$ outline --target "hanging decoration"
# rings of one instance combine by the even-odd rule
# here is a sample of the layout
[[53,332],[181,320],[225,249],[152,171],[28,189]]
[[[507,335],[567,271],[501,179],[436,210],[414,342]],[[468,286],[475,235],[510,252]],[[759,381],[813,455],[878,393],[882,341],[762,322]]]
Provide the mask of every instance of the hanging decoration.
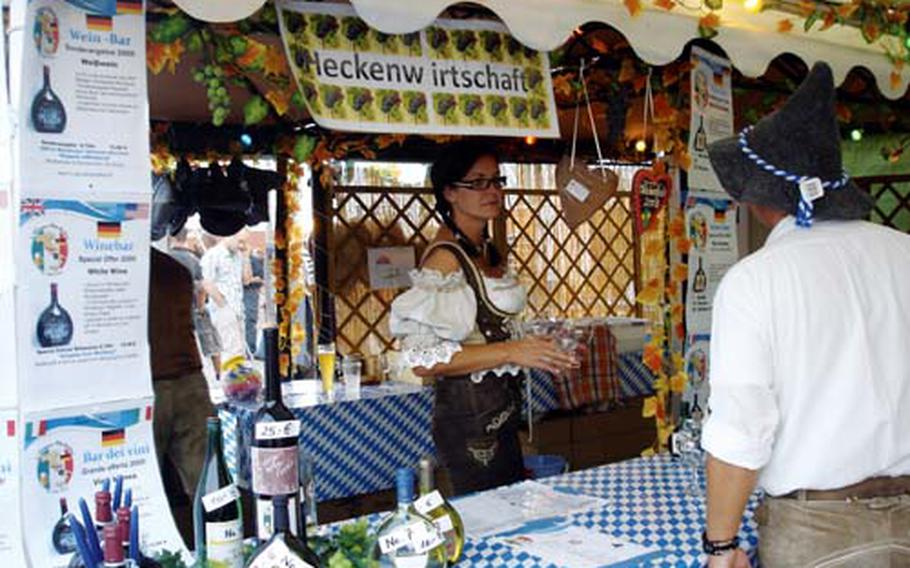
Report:
[[641,235],[649,229],[659,213],[665,209],[672,190],[672,179],[669,174],[665,172],[661,173],[652,169],[641,169],[634,175],[632,185],[632,196],[635,219],[636,234]]

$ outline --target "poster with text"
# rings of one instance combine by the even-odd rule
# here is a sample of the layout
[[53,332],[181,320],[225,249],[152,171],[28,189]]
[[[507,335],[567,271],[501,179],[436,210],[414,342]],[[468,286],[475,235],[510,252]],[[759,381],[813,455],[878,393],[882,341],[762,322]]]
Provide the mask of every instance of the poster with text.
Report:
[[21,500],[20,489],[20,474],[18,428],[18,410],[1,410],[0,415],[0,511],[4,512],[0,517],[0,567],[26,566],[20,507]]
[[25,410],[35,410],[146,396],[151,394],[147,329],[147,304],[149,277],[149,206],[147,202],[99,202],[30,198],[20,201],[16,257],[20,293],[16,296],[21,406]]
[[130,192],[150,192],[149,153],[149,122],[146,85],[145,24],[142,0],[88,0],[70,1],[36,0],[27,3],[21,61],[17,61],[20,84],[18,116],[19,174],[19,197],[46,196],[73,196],[75,192],[99,194]]
[[347,5],[285,1],[279,3],[279,21],[287,57],[311,116],[324,128],[364,132],[559,137],[559,128],[547,54],[527,48],[512,37],[503,25],[493,22],[438,20],[423,30],[394,36],[372,29]]
[[710,334],[713,299],[717,288],[724,274],[738,260],[738,252],[736,223],[737,211],[736,206],[731,200],[696,198],[688,198],[686,210],[686,231],[691,243],[688,259],[688,274],[686,304],[686,326],[688,335]]
[[414,247],[379,247],[368,249],[368,270],[371,290],[408,287],[412,284],[408,273],[415,268],[415,252]]
[[70,511],[80,518],[79,498],[84,498],[94,513],[94,495],[105,480],[110,480],[113,488],[115,478],[122,475],[124,490],[131,489],[132,503],[139,508],[141,549],[146,556],[164,550],[182,553],[187,560],[182,540],[175,528],[158,470],[152,431],[153,398],[27,414],[23,414],[22,457],[20,478],[27,501],[23,509],[25,534],[29,535],[27,546],[32,565],[50,568],[66,568],[74,554],[72,541],[60,534],[57,528],[61,518],[61,506],[64,499]]
[[691,113],[689,151],[692,161],[688,173],[688,183],[690,195],[699,195],[721,197],[726,195],[711,165],[707,150],[708,144],[734,134],[732,86],[732,67],[729,60],[712,54],[697,46],[691,49]]

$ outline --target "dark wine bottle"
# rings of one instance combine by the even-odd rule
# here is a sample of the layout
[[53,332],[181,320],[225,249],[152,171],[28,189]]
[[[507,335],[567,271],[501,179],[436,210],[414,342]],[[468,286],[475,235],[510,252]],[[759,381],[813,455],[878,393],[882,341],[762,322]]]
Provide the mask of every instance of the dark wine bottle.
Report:
[[707,277],[702,265],[702,257],[698,257],[698,267],[694,277],[693,289],[696,293],[700,293],[705,291],[707,287]]
[[108,525],[114,524],[112,508],[111,507],[112,497],[110,491],[101,491],[95,492],[95,522],[96,528],[100,533]]
[[116,513],[117,525],[120,531],[121,543],[128,556],[129,549],[130,529],[131,510],[125,507],[120,507]]
[[104,559],[103,564],[104,568],[122,568],[127,566],[126,558],[124,552],[121,539],[120,529],[118,525],[112,523],[105,526],[103,530],[103,549]]
[[197,487],[193,506],[196,564],[198,568],[218,567],[222,568],[243,568],[243,528],[240,495],[229,474],[223,453],[221,423],[217,417],[209,417],[207,423],[208,443],[203,467]]
[[67,119],[65,109],[61,101],[51,88],[50,81],[50,69],[46,64],[43,68],[43,87],[34,97],[31,108],[31,116],[34,129],[38,132],[45,133],[61,133],[65,130]]
[[71,341],[73,333],[73,324],[70,315],[60,304],[58,298],[58,289],[56,283],[51,283],[51,300],[50,304],[39,317],[36,329],[39,346],[46,348],[66,345]]
[[59,503],[61,516],[54,526],[52,534],[52,542],[55,550],[60,554],[67,554],[76,551],[76,546],[75,539],[68,521],[68,507],[66,498],[60,498]]
[[706,132],[703,125],[704,121],[704,116],[700,114],[699,119],[699,125],[695,133],[694,148],[699,151],[705,151],[707,148],[707,137]]
[[274,512],[273,523],[274,530],[267,542],[256,549],[247,564],[247,568],[272,568],[277,566],[299,568],[320,568],[319,558],[308,546],[304,540],[299,539],[290,531],[289,522],[289,515],[290,501],[286,495],[276,495],[273,499],[273,508]]
[[266,540],[273,534],[273,496],[286,495],[286,504],[290,507],[289,514],[290,529],[293,534],[299,534],[299,439],[300,423],[282,401],[278,359],[278,332],[276,328],[264,329],[266,389],[264,402],[255,415],[251,453],[251,483],[254,499],[257,539]]

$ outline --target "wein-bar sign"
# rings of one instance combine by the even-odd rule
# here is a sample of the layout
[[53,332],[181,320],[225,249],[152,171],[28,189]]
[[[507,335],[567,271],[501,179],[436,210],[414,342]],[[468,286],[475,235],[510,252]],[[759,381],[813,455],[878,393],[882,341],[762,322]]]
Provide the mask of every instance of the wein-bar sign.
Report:
[[348,131],[558,137],[559,133],[547,55],[526,47],[510,36],[505,27],[493,22],[438,20],[424,30],[402,35],[385,34],[369,27],[350,6],[285,0],[278,3],[282,38],[298,86],[312,116],[321,126]]

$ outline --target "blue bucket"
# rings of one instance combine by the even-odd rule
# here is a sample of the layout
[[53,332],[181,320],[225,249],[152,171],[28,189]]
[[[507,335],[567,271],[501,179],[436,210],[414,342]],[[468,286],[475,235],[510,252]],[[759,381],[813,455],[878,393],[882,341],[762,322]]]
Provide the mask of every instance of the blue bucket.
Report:
[[529,472],[532,479],[539,479],[564,473],[567,469],[567,463],[566,459],[558,455],[529,455],[524,457],[524,463],[525,469]]

